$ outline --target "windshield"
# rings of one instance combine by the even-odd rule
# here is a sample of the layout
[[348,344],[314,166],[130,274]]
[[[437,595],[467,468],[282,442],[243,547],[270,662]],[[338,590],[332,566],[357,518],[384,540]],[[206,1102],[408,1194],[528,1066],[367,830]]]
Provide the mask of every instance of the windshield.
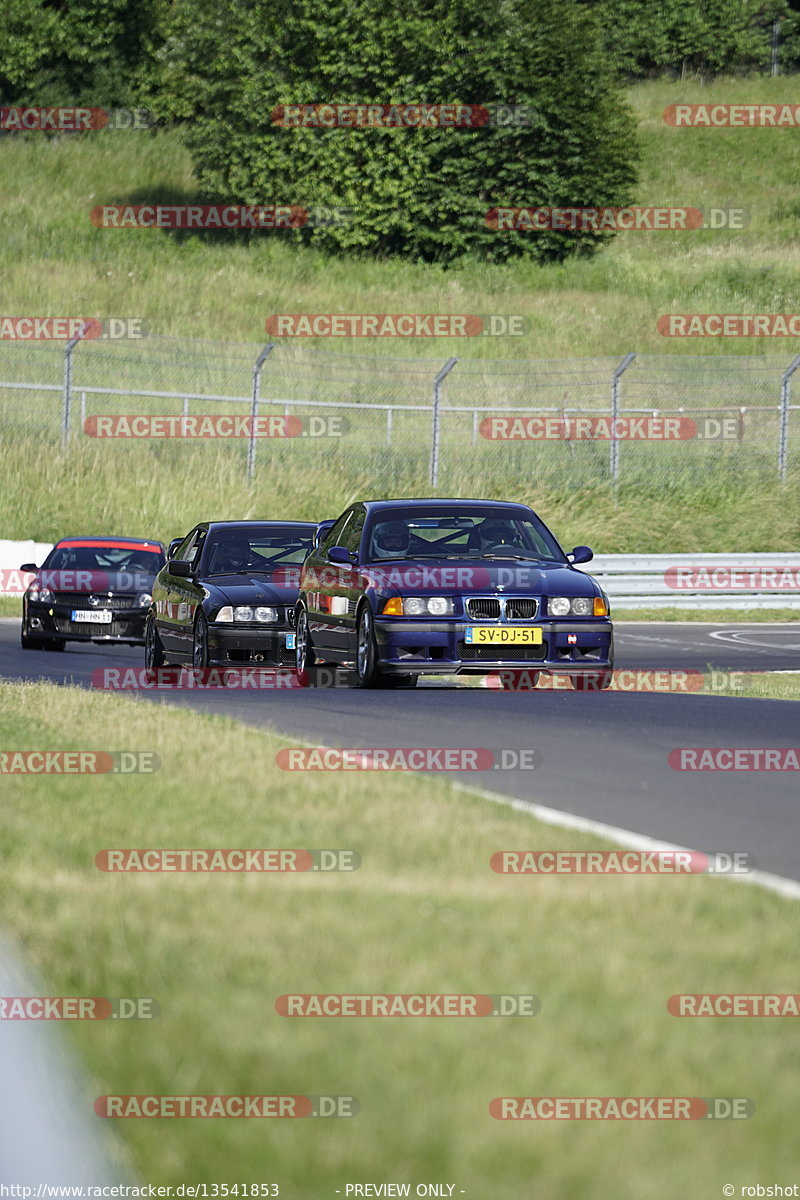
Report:
[[367,547],[366,561],[428,558],[489,559],[496,558],[564,562],[564,556],[546,527],[537,518],[520,516],[517,510],[476,508],[449,513],[397,509],[380,511],[374,518]]
[[108,543],[80,542],[76,541],[55,548],[48,557],[45,565],[49,570],[68,571],[92,571],[115,572],[122,574],[157,574],[165,562],[163,553],[151,544],[147,547],[121,542]]
[[206,575],[230,574],[239,572],[272,574],[279,568],[289,565],[301,565],[312,547],[314,530],[306,532],[279,530],[266,528],[254,529],[239,528],[209,535],[204,557]]

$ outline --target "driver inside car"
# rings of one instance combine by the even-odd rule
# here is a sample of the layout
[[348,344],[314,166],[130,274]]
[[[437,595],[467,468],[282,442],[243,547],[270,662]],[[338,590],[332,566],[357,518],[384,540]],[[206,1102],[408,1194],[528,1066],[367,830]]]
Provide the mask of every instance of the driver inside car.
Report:
[[483,551],[487,551],[496,546],[506,546],[519,550],[523,549],[516,532],[510,524],[495,521],[493,522],[485,522],[480,531]]
[[376,526],[372,539],[373,554],[376,559],[402,558],[407,555],[410,541],[410,534],[407,525],[403,522],[384,522]]
[[217,545],[213,568],[214,572],[233,572],[243,570],[250,564],[251,550],[249,543],[245,541],[234,541]]

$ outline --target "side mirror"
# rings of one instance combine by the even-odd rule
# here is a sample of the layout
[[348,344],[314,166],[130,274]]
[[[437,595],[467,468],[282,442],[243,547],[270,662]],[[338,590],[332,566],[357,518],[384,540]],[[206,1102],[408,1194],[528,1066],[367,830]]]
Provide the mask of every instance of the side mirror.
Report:
[[183,578],[191,578],[193,574],[193,568],[190,562],[183,560],[173,560],[169,565],[169,571],[173,576]]
[[21,565],[19,569],[24,572],[32,573],[36,573],[39,569],[36,564],[32,563],[27,563]]
[[577,546],[570,552],[567,555],[568,560],[574,565],[586,563],[594,558],[592,549],[587,546]]
[[167,558],[168,560],[172,559],[173,555],[184,539],[179,537],[170,541],[167,553]]
[[350,565],[355,561],[355,556],[348,550],[341,546],[334,546],[328,552],[327,556],[330,562],[339,564]]

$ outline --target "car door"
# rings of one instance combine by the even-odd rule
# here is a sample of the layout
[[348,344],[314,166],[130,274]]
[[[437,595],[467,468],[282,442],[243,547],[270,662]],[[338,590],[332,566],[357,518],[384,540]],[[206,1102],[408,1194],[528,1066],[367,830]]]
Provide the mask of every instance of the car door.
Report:
[[173,575],[171,569],[174,561],[187,561],[194,567],[198,564],[207,532],[205,527],[195,527],[177,549],[173,558],[169,560],[162,576],[163,593],[157,597],[157,617],[159,630],[167,655],[184,660],[191,655],[194,613],[200,592],[198,586],[190,579]]
[[315,650],[323,658],[330,654],[337,658],[343,647],[337,639],[337,627],[331,612],[335,583],[341,567],[331,562],[328,555],[331,548],[340,544],[354,511],[348,508],[336,521],[306,562],[304,572],[307,576],[307,582],[304,589],[310,630]]

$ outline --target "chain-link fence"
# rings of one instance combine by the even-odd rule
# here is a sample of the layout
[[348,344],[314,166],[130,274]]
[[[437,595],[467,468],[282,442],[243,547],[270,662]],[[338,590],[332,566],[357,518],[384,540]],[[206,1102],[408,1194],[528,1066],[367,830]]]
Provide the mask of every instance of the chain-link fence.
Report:
[[90,438],[122,457],[133,439],[147,441],[155,458],[167,459],[177,472],[239,462],[243,479],[274,470],[329,470],[396,488],[491,494],[492,481],[523,479],[574,486],[600,481],[666,483],[722,472],[784,478],[798,452],[797,404],[792,402],[792,377],[800,358],[683,355],[546,360],[416,358],[330,352],[287,344],[238,344],[150,336],[140,341],[0,342],[0,434],[6,449],[21,441],[68,445]]

